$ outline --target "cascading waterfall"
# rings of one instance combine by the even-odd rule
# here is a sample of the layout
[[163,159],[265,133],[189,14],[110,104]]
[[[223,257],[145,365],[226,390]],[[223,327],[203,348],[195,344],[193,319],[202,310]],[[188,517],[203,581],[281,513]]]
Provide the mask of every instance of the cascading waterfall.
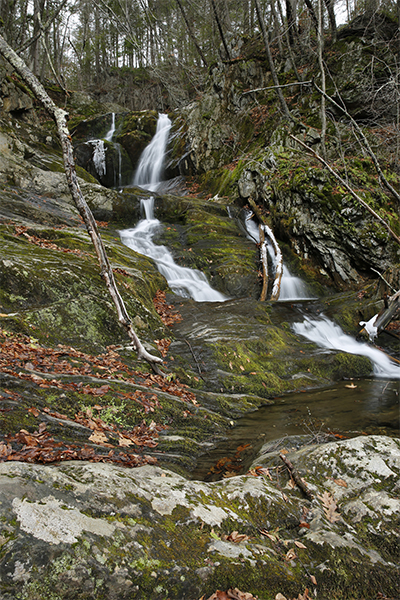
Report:
[[379,350],[368,345],[368,344],[356,341],[353,337],[345,334],[341,328],[326,317],[322,315],[318,318],[312,318],[306,317],[302,323],[295,323],[292,328],[296,333],[305,337],[319,346],[328,350],[338,350],[353,354],[365,356],[369,357],[374,366],[374,375],[378,377],[388,377],[394,379],[400,379],[400,366],[391,361],[389,357]]
[[[155,261],[160,272],[166,279],[170,288],[177,294],[186,298],[191,298],[199,302],[220,302],[228,300],[226,296],[211,288],[205,275],[200,271],[180,266],[176,264],[170,252],[165,246],[155,245],[152,240],[154,235],[161,225],[160,221],[154,217],[154,198],[141,198],[141,208],[146,218],[139,221],[135,228],[120,231],[121,240],[126,245],[137,252],[151,258]],[[167,115],[161,114],[158,122],[156,135],[142,154],[134,181],[136,185],[154,192],[160,183],[166,147],[171,123]]]
[[[306,338],[327,350],[336,350],[369,357],[374,366],[374,375],[378,377],[386,377],[400,379],[400,366],[391,361],[389,357],[379,350],[365,343],[357,342],[353,337],[345,334],[339,326],[323,315],[316,318],[305,317],[303,323],[294,323],[293,328],[294,332]],[[300,278],[292,276],[284,264],[279,301],[289,300],[293,301],[310,300],[307,294],[307,288]],[[245,220],[245,224],[249,239],[259,243],[259,232],[258,227],[251,218],[253,213],[249,212]],[[268,243],[268,249],[273,265],[275,256],[272,245]]]
[[133,181],[133,185],[151,191],[155,191],[161,182],[162,173],[165,157],[165,152],[171,126],[171,122],[166,114],[160,114],[158,119],[156,133],[149,145],[144,150],[141,156]]
[[112,121],[110,130],[107,133],[104,139],[107,141],[111,142],[114,134],[115,132],[115,113],[112,113]]

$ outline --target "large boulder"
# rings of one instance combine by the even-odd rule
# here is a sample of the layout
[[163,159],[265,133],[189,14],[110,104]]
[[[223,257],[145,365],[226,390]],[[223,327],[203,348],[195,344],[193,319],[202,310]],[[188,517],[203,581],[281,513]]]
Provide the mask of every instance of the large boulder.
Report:
[[290,445],[283,451],[306,481],[310,497],[306,499],[287,471],[277,476],[273,455],[268,454],[257,460],[250,474],[213,483],[189,481],[170,471],[150,465],[131,470],[109,465],[71,462],[56,466],[31,465],[15,462],[0,464],[1,592],[3,600],[28,600],[51,597],[61,600],[73,598],[138,599],[158,600],[207,597],[218,589],[235,587],[264,599],[276,597],[279,593],[289,598],[296,597],[307,588],[324,598],[350,599],[355,598],[397,597],[399,593],[398,538],[400,448],[398,440],[373,435],[290,451]]

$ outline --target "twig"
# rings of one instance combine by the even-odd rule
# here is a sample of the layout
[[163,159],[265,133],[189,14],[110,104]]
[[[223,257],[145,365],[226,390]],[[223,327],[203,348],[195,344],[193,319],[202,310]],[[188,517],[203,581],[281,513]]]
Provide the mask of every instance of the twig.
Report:
[[243,96],[252,93],[261,91],[265,91],[273,89],[290,87],[300,85],[306,85],[314,83],[311,81],[299,82],[301,81],[297,81],[292,83],[287,84],[277,85],[260,88],[250,90],[246,91],[241,94]]
[[302,491],[309,500],[313,500],[314,496],[313,496],[303,478],[302,479],[297,471],[291,462],[284,454],[279,454],[280,457],[287,467],[292,477],[296,484]]
[[196,363],[197,367],[199,373],[201,378],[203,379],[200,366],[195,354],[191,346],[191,345],[187,339],[185,339],[185,341],[187,344],[189,348]]

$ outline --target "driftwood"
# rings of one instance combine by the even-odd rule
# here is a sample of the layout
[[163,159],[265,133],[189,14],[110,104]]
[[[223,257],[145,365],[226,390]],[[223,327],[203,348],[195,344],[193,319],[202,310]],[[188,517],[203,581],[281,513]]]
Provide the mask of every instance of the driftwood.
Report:
[[289,137],[293,139],[297,143],[303,147],[325,166],[328,170],[353,197],[378,221],[382,224],[392,238],[400,245],[400,239],[391,228],[387,222],[381,217],[358,195],[322,157],[306,144],[299,139],[295,136],[289,133]]
[[296,469],[288,458],[283,454],[279,454],[280,457],[287,467],[293,479],[296,484],[302,491],[307,498],[311,501],[314,497],[303,478],[301,477]]
[[263,225],[259,223],[260,248],[260,257],[262,265],[262,272],[263,282],[262,289],[260,297],[260,301],[264,301],[266,300],[268,284],[268,267],[267,246],[267,242],[265,238],[264,229]]
[[101,270],[101,275],[104,280],[117,311],[119,324],[124,327],[140,359],[146,360],[156,373],[163,374],[157,365],[163,362],[161,358],[152,355],[146,351],[132,327],[132,323],[116,285],[112,269],[102,240],[98,231],[96,222],[84,198],[79,185],[74,162],[72,140],[67,125],[68,113],[55,105],[42,85],[28,68],[24,62],[8,45],[2,36],[0,36],[0,52],[10,63],[32,91],[36,97],[48,111],[56,124],[62,148],[65,173],[70,191],[75,204],[85,224],[94,246]]
[[[276,239],[271,228],[265,223],[265,219],[260,209],[252,198],[249,198],[248,201],[255,213],[259,221],[263,225],[260,225],[260,242],[262,235],[263,241],[260,247],[261,260],[263,264],[263,288],[260,300],[266,300],[266,289],[265,292],[265,297],[263,297],[264,287],[264,261],[266,266],[266,272],[268,275],[267,264],[267,242],[265,239],[266,236],[270,241],[274,250],[275,256],[275,277],[271,294],[271,300],[275,301],[279,299],[282,275],[283,273],[283,257]],[[261,229],[263,230],[261,235]]]

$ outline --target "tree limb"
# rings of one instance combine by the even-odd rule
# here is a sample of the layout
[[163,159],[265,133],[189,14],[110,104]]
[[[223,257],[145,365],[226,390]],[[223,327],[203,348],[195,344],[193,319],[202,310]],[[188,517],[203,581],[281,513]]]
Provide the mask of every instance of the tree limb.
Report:
[[289,137],[299,144],[309,152],[326,167],[329,171],[340,183],[352,196],[355,199],[376,219],[380,222],[387,231],[392,238],[400,245],[400,239],[391,228],[388,223],[373,210],[340,176],[326,161],[311,148],[299,139],[293,135],[289,133]]
[[331,97],[324,91],[319,88],[315,82],[313,82],[314,86],[318,92],[337,108],[350,120],[360,136],[367,151],[372,160],[378,174],[382,182],[398,201],[400,203],[400,195],[387,180],[385,176],[382,171],[377,158],[370,146],[368,141],[365,135],[355,119],[349,114],[345,107],[339,104]]
[[74,162],[72,140],[67,125],[68,113],[55,105],[42,85],[29,69],[21,58],[11,49],[2,36],[0,36],[0,52],[12,65],[55,121],[62,148],[65,173],[70,191],[75,204],[85,224],[95,249],[101,270],[101,275],[105,282],[117,310],[119,323],[124,327],[138,354],[138,358],[146,360],[158,374],[163,374],[157,365],[163,362],[161,358],[152,355],[146,351],[132,327],[132,323],[116,285],[112,269],[102,240],[98,231],[96,222],[84,198],[80,188]]

